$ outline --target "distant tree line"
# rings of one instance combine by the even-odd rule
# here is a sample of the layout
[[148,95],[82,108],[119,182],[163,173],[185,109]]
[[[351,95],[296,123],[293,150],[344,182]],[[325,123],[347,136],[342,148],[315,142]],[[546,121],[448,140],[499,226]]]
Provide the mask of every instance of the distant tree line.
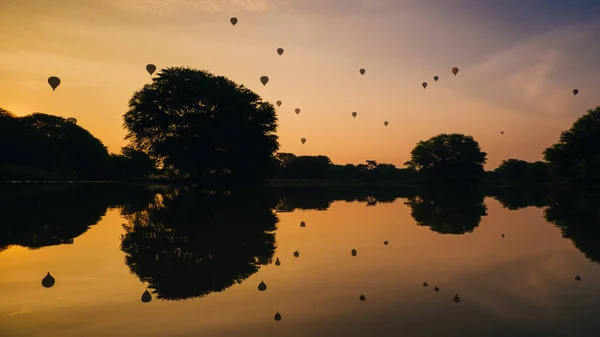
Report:
[[129,144],[117,154],[111,154],[102,143],[85,129],[60,117],[38,113],[20,117],[0,108],[0,142],[5,152],[0,159],[0,180],[106,180],[167,179],[220,182],[224,181],[297,180],[353,182],[390,181],[419,183],[474,182],[546,183],[551,182],[597,182],[600,177],[600,106],[590,110],[576,121],[570,129],[562,133],[558,142],[543,152],[543,161],[529,162],[517,159],[504,160],[494,171],[484,171],[487,155],[472,136],[460,134],[441,134],[416,144],[403,168],[370,160],[358,165],[349,164],[343,165],[333,164],[327,156],[299,156],[289,153],[278,153],[277,119],[274,106],[243,86],[221,76],[216,76],[206,71],[182,67],[165,68],[130,99],[128,111],[123,116]]

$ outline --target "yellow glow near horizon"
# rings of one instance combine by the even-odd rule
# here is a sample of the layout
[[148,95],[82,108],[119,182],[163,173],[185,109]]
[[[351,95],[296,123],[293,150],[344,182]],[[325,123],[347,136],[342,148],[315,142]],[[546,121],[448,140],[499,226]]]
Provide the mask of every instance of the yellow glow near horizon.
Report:
[[[6,0],[0,8],[0,29],[4,32],[0,53],[0,106],[18,115],[40,112],[78,119],[79,124],[104,142],[113,153],[125,144],[122,117],[132,94],[152,79],[145,70],[146,63],[154,63],[159,70],[169,66],[189,66],[225,76],[248,87],[270,102],[280,100],[284,103],[278,108],[280,152],[327,155],[336,163],[361,163],[369,159],[402,166],[417,142],[441,133],[459,132],[473,135],[488,155],[488,168],[494,168],[504,159],[540,160],[542,151],[557,140],[561,131],[568,128],[577,117],[598,104],[600,70],[592,41],[599,30],[598,22],[557,26],[538,34],[513,34],[492,22],[486,22],[466,6],[459,14],[409,0],[404,7],[384,1],[352,0],[355,10],[339,6],[338,0],[324,2],[283,0],[219,1],[84,0],[75,2]],[[62,84],[53,92],[46,81],[49,76],[60,76]],[[258,79],[263,75],[269,76],[270,82],[264,88]],[[240,18],[235,28],[228,22],[231,15]],[[455,65],[461,69],[456,77],[450,71]],[[275,51],[280,47],[286,50],[281,57]],[[421,87],[423,80],[430,83],[426,90]],[[576,97],[571,92],[575,87],[581,91]],[[366,68],[365,76],[359,75],[359,68]],[[297,107],[303,110],[298,116],[293,111]],[[437,83],[432,80],[435,75],[441,76]]]

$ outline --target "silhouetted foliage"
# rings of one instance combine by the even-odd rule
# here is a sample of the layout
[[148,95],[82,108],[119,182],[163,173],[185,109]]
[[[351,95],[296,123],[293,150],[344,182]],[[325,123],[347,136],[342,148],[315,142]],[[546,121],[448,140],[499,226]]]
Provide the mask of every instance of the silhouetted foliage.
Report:
[[561,229],[563,237],[571,239],[576,248],[583,252],[588,259],[595,262],[600,262],[600,206],[600,196],[597,192],[566,190],[560,190],[553,197],[549,206],[544,212],[545,219],[549,222],[554,224]]
[[483,166],[486,162],[486,153],[481,151],[479,144],[471,136],[467,136],[460,134],[441,134],[424,141],[419,142],[411,152],[411,160],[404,163],[407,167],[415,170],[421,174],[424,178],[435,180],[463,180],[479,176],[484,172]]
[[428,226],[433,231],[443,234],[460,234],[471,233],[480,224],[482,216],[487,216],[487,208],[484,202],[484,193],[477,188],[426,188],[420,190],[417,196],[409,198],[405,204],[411,208],[411,215],[419,226]]
[[493,171],[493,176],[496,180],[515,182],[545,182],[549,181],[548,171],[546,163],[539,161],[533,162],[533,163],[522,160],[514,159],[510,159],[506,160],[503,160],[501,164]]
[[126,254],[126,262],[131,272],[139,277],[142,282],[146,282],[159,299],[179,300],[205,296],[213,292],[220,292],[244,280],[258,271],[261,266],[271,263],[275,248],[275,232],[278,219],[272,209],[275,205],[268,196],[256,190],[202,190],[194,188],[182,188],[166,193],[161,193],[147,209],[127,216],[128,224],[124,225],[126,233],[122,238],[121,248]]
[[136,150],[130,146],[122,147],[121,154],[110,154],[111,168],[112,179],[120,180],[130,178],[144,178],[156,173],[157,173],[156,163],[143,151]]
[[128,132],[127,137],[137,149],[148,153],[151,157],[177,173],[194,177],[213,176],[230,176],[253,179],[261,176],[268,167],[275,152],[279,147],[276,131],[277,121],[273,105],[262,101],[260,97],[248,89],[222,76],[215,76],[205,71],[181,67],[165,68],[148,84],[140,91],[135,92],[129,103],[130,110],[124,115],[124,125]]
[[551,171],[556,178],[566,180],[585,180],[600,181],[600,106],[595,108],[588,110],[586,114],[577,119],[569,130],[563,131],[558,142],[544,151],[544,159],[550,163]]

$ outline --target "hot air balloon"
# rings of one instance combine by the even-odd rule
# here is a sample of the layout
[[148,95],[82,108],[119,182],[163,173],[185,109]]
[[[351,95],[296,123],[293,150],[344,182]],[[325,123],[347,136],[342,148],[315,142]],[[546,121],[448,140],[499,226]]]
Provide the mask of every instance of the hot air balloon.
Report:
[[236,17],[231,17],[230,20],[231,24],[234,26],[237,24],[238,20]]
[[455,294],[453,300],[456,304],[457,303],[460,302],[460,298],[459,298],[458,294]]
[[572,91],[574,95],[577,95],[579,91],[578,89],[575,89]]
[[283,48],[279,48],[278,47],[277,52],[280,56],[282,55],[284,51]]
[[504,238],[505,236],[504,232],[501,237]]
[[433,77],[434,81],[438,82],[437,81],[439,80],[439,76],[435,76]]
[[144,303],[147,303],[151,301],[152,299],[152,297],[149,291],[148,292],[147,288],[141,297],[141,301]]
[[575,280],[577,281],[581,281],[581,277],[578,275],[576,275]]
[[146,67],[147,72],[151,75],[155,72],[156,68],[157,67],[153,64],[148,64]]
[[357,253],[356,249],[352,249],[351,254],[352,256],[356,256],[357,254]]
[[357,112],[352,112],[352,116],[355,118],[357,116]]
[[388,245],[388,241],[386,241],[388,240],[384,241],[384,245]]
[[359,71],[361,75],[364,75],[365,71],[365,69],[360,69]]
[[366,297],[365,298],[364,294],[361,294],[359,298],[361,302],[362,301],[365,301]]
[[439,290],[439,287],[436,286],[434,289],[435,292],[439,292],[440,288]]
[[301,110],[298,108],[296,108],[295,111],[296,114],[299,114]]
[[276,258],[275,265],[278,266],[280,265],[280,262],[278,258]]
[[55,283],[55,281],[54,277],[51,276],[49,272],[48,272],[46,276],[42,279],[42,283],[43,287],[47,288],[51,288]]
[[305,227],[306,225],[307,224],[303,221],[301,221],[300,226],[301,227]]
[[61,84],[61,81],[58,77],[52,76],[48,78],[48,82],[51,87],[52,87],[53,91]]
[[307,139],[303,138],[301,140],[302,144],[305,144],[306,140]]
[[502,136],[504,133],[504,131],[499,132],[501,133]]
[[299,257],[299,253],[300,252],[296,251],[293,253],[295,257]]
[[389,121],[385,121],[384,124],[386,127],[387,127],[389,123],[387,122]]
[[267,285],[262,281],[261,282],[258,286],[258,290],[261,291],[265,291],[267,289]]
[[267,82],[268,84],[269,78],[266,76],[261,76],[260,79],[261,83],[265,86],[266,86]]
[[274,315],[274,320],[276,321],[280,321],[282,317],[281,316],[279,312],[276,312],[275,317]]
[[73,117],[65,119],[68,120],[66,121],[74,124],[77,124],[77,119],[75,118],[71,118]]
[[425,281],[423,284],[423,287],[427,287],[428,285],[427,281],[426,283]]
[[424,89],[426,88],[428,84],[426,83],[428,82],[423,82],[422,85]]
[[452,73],[455,75],[457,75],[458,71],[459,73],[459,68],[455,67],[453,68],[452,69]]
[[282,101],[279,101],[279,99],[276,103],[279,108],[282,104]]

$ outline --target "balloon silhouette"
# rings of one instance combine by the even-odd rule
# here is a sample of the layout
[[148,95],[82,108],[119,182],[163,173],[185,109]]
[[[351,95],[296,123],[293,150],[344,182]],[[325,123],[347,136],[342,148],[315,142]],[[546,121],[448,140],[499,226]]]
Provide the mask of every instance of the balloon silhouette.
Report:
[[74,123],[72,124],[77,124],[77,119],[73,118],[67,118],[67,120],[66,118],[67,122]]
[[296,251],[293,253],[295,257],[299,257],[299,253],[300,252]]
[[504,131],[499,132],[503,135],[504,133]]
[[275,317],[274,315],[274,320],[276,321],[280,321],[282,317],[281,316],[279,312],[276,312]]
[[505,236],[504,232],[501,237],[504,238]]
[[55,283],[55,281],[54,277],[51,276],[49,272],[48,272],[46,276],[42,279],[42,283],[43,287],[47,288],[51,288]]
[[147,72],[151,75],[156,71],[156,66],[153,64],[148,64],[146,67]]
[[301,140],[302,144],[305,144],[306,140],[306,138],[302,138]]
[[61,80],[57,77],[53,76],[51,77],[49,77],[48,80],[49,85],[52,87],[53,91],[61,84]]
[[301,110],[298,108],[296,108],[295,111],[296,114],[299,114]]
[[455,67],[453,68],[452,69],[452,73],[455,75],[457,75],[458,71],[459,73],[459,68]]
[[577,95],[579,91],[578,89],[575,89],[572,91],[574,95]]
[[364,75],[365,73],[365,69],[360,69],[360,71],[359,71],[361,75]]
[[458,294],[455,294],[453,300],[456,304],[457,303],[460,302],[460,298],[459,298]]
[[434,289],[435,292],[439,292],[440,288],[439,290],[439,287],[436,286]]
[[300,224],[300,227],[305,227],[306,225],[306,224],[303,220]]
[[365,301],[366,297],[365,298],[364,294],[361,294],[359,298],[361,302],[362,301]]
[[355,118],[357,116],[357,112],[352,112],[352,116]]
[[279,101],[279,99],[276,103],[279,108],[282,104],[282,101]]
[[265,291],[267,289],[267,285],[262,281],[261,282],[258,286],[258,290],[261,291]]
[[387,127],[389,123],[387,122],[389,121],[385,121],[384,124],[386,127]]
[[280,265],[280,260],[277,258],[276,257],[275,265],[278,266]]
[[422,85],[424,89],[426,88],[428,84],[426,83],[428,82],[423,82]]
[[149,303],[152,299],[152,297],[149,291],[148,292],[147,288],[141,297],[141,301],[144,303]]
[[357,253],[356,249],[352,249],[351,254],[352,256],[356,256],[357,254]]
[[237,24],[238,20],[236,17],[231,17],[230,20],[231,24],[234,26]]
[[280,56],[282,55],[284,51],[283,48],[279,48],[278,47],[277,52]]
[[267,82],[268,84],[269,78],[266,76],[262,76],[261,75],[260,80],[264,87],[265,85],[266,87]]
[[423,284],[423,287],[427,287],[428,285],[427,281],[426,283],[425,281]]
[[386,241],[388,240],[384,241],[384,245],[388,245],[388,241]]
[[578,275],[576,275],[575,280],[577,281],[581,281],[581,277]]
[[438,82],[437,81],[439,80],[439,76],[435,76],[433,77],[434,81]]

